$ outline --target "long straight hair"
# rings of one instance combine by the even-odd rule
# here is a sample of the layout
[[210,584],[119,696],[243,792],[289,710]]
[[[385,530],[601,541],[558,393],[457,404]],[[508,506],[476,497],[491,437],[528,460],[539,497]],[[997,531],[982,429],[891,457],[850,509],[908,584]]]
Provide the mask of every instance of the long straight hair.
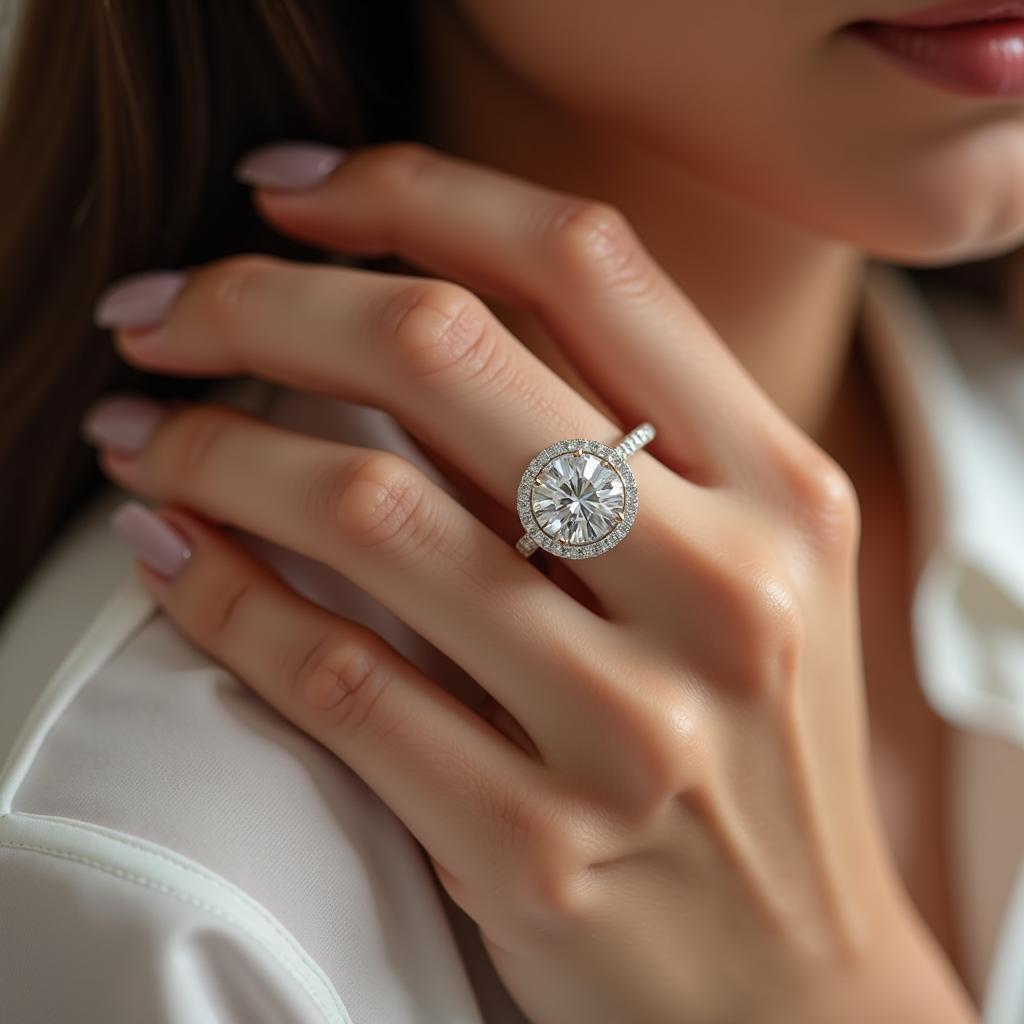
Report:
[[315,139],[345,146],[417,136],[420,121],[415,9],[410,0],[23,0],[10,50],[0,129],[0,614],[66,519],[104,479],[76,427],[86,407],[105,389],[125,387],[159,396],[198,397],[217,382],[146,374],[118,360],[108,334],[93,327],[90,310],[101,288],[124,273],[201,263],[234,252],[256,250],[316,258],[317,253],[276,236],[254,213],[247,191],[230,176],[233,163],[252,146],[284,138]]

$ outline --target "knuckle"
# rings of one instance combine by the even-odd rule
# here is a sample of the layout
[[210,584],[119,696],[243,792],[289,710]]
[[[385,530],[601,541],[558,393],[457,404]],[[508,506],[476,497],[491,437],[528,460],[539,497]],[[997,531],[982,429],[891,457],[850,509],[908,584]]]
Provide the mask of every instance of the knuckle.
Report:
[[556,264],[571,283],[588,287],[613,288],[641,291],[649,287],[653,279],[650,263],[637,236],[625,215],[615,206],[604,201],[584,200],[571,204],[556,217],[550,229],[550,239]]
[[215,574],[205,573],[200,587],[195,587],[190,595],[187,613],[191,618],[192,632],[206,641],[215,644],[239,631],[255,591],[255,579],[248,574],[224,573]]
[[616,720],[617,771],[624,785],[612,801],[615,812],[628,818],[631,823],[640,824],[661,809],[667,801],[690,788],[703,769],[702,751],[694,721],[695,708],[675,679],[669,689],[650,686],[649,671],[645,669],[646,679],[637,678]]
[[444,381],[455,380],[461,387],[473,380],[489,379],[499,372],[505,360],[490,313],[480,299],[467,289],[450,282],[431,281],[424,283],[405,286],[391,299],[385,312],[385,337],[390,339],[404,372],[419,380],[433,378]]
[[845,550],[856,542],[860,534],[860,505],[856,489],[850,476],[832,457],[822,453],[808,475],[806,482],[807,501],[803,505],[810,515],[809,523],[816,539],[825,544],[837,544]]
[[819,548],[838,548],[846,552],[858,542],[860,531],[860,508],[859,499],[851,477],[831,455],[812,442],[808,442],[783,459],[782,469],[785,477],[786,490],[792,502],[800,526]]
[[418,186],[424,174],[428,173],[439,163],[439,154],[431,147],[415,140],[403,140],[379,145],[366,154],[370,165],[368,169],[373,182],[387,193],[401,195]]
[[731,613],[730,629],[734,642],[736,678],[742,689],[752,693],[781,695],[796,678],[804,645],[805,627],[803,614],[794,588],[784,574],[775,567],[773,558],[755,553],[754,557],[737,560],[728,571],[726,590]]
[[347,467],[326,482],[329,521],[346,539],[379,555],[410,557],[417,551],[437,543],[439,522],[434,507],[429,498],[426,480],[416,469],[400,457],[389,453],[373,453],[354,468]]
[[379,644],[371,643],[367,637],[340,638],[332,635],[323,637],[298,660],[294,668],[288,670],[287,682],[301,707],[309,711],[320,724],[362,735],[370,731],[378,736],[386,727],[382,701],[394,678],[388,659]]
[[246,254],[227,257],[209,264],[203,271],[206,297],[205,314],[221,329],[226,331],[226,340],[232,337],[231,327],[243,321],[254,290],[259,289],[264,278],[278,262],[273,256],[260,254]]
[[651,685],[652,674],[648,660],[616,656],[613,644],[595,658],[596,652],[562,652],[559,661],[559,675],[577,680],[602,723],[602,731],[614,737],[614,746],[617,751],[613,782],[609,779],[605,798],[621,812],[630,816],[645,816],[674,793],[687,786],[695,766],[694,733],[692,721],[676,684],[666,688]]
[[500,844],[499,856],[504,863],[514,865],[515,882],[513,899],[520,911],[533,921],[549,920],[572,913],[572,880],[577,863],[582,863],[582,856],[574,847],[572,835],[565,826],[559,806],[543,793],[507,787],[497,788],[490,801],[492,820],[496,826],[496,842]]
[[172,429],[169,433],[169,473],[179,485],[188,485],[209,475],[211,469],[224,445],[227,434],[234,427],[237,414],[224,407],[203,404],[187,407],[174,414]]
[[637,791],[628,809],[645,817],[661,808],[666,801],[690,789],[703,770],[703,752],[697,740],[692,719],[693,709],[677,695],[665,701],[658,709],[646,709],[638,728],[633,729],[631,737],[623,746],[624,757],[629,757],[637,783]]
[[491,796],[491,812],[496,823],[500,826],[503,844],[517,850],[536,850],[547,841],[547,833],[550,829],[550,817],[542,813],[542,802],[539,796],[519,788],[498,786]]
[[581,908],[580,896],[575,882],[578,874],[547,859],[535,856],[525,858],[520,875],[520,894],[525,915],[534,927],[540,926],[548,931],[552,926],[564,925],[578,916]]

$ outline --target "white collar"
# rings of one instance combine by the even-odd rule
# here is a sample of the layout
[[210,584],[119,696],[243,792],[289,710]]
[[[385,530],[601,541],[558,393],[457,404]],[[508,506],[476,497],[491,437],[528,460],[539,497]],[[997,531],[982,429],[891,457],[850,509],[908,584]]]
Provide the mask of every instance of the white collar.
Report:
[[1017,338],[997,309],[957,293],[926,293],[905,270],[872,261],[866,272],[863,314],[863,340],[892,416],[910,493],[916,576],[912,613],[916,660],[924,693],[936,711],[956,725],[992,732],[1024,746],[1024,340]]

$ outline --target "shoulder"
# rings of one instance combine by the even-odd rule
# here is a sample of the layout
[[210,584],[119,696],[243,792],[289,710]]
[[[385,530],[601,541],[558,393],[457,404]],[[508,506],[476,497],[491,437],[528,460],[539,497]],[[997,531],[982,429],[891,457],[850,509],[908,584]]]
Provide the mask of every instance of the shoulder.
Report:
[[[30,681],[36,696],[0,775],[0,985],[29,1001],[19,1019],[88,1019],[61,1009],[61,1001],[88,994],[100,1019],[198,1020],[212,1013],[201,1000],[215,1000],[217,1019],[295,1021],[369,1019],[401,1022],[423,1019],[480,1020],[432,875],[413,837],[376,795],[345,765],[270,709],[244,685],[183,638],[129,571],[99,607],[49,680]],[[139,969],[126,972],[125,957]]]
[[84,825],[13,813],[0,817],[0,910],[0,978],[3,982],[5,1012],[12,1020],[149,1021],[192,1021],[206,1019],[305,1024],[352,1021],[332,984],[299,944],[253,901],[217,877],[157,847],[129,841],[124,836]]

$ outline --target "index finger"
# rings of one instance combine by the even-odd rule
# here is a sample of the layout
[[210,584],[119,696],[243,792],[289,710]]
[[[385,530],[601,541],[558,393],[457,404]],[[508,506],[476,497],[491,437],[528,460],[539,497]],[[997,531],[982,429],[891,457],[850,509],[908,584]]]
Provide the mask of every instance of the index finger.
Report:
[[308,164],[300,188],[283,188],[282,162],[297,159],[295,146],[270,146],[255,152],[238,167],[241,179],[259,187],[254,200],[260,212],[278,228],[299,239],[322,247],[370,255],[393,254],[489,296],[537,312],[549,332],[568,354],[581,377],[629,424],[649,419],[658,424],[658,453],[680,474],[702,482],[747,476],[735,468],[753,463],[751,439],[781,417],[712,327],[649,253],[620,210],[606,202],[564,193],[417,143],[402,142],[351,150],[340,160],[321,164],[327,175],[311,184]]

